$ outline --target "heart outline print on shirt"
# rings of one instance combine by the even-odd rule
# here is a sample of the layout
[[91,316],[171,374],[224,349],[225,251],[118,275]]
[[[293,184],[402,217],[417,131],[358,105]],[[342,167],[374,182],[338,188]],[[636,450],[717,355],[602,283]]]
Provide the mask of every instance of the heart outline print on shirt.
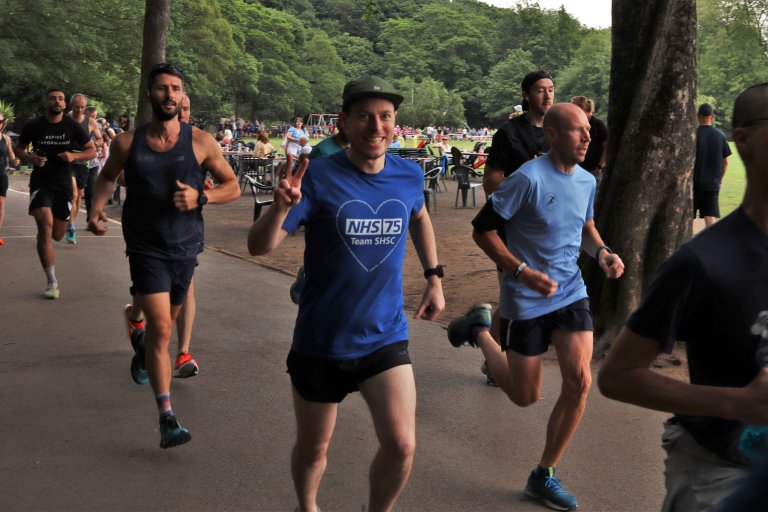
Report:
[[340,206],[337,215],[336,224],[340,237],[354,259],[368,272],[372,271],[385,262],[403,238],[407,211],[406,205],[402,201],[395,199],[389,199],[384,201],[375,209],[366,202],[361,200],[349,200]]

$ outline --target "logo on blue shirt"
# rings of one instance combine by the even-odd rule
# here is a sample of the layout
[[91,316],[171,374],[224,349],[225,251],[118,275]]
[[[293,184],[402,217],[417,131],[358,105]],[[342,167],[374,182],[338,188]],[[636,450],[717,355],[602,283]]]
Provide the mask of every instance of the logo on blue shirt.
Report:
[[401,241],[405,232],[404,226],[408,217],[407,208],[401,200],[390,199],[383,202],[375,209],[366,202],[359,200],[348,201],[341,205],[337,214],[337,229],[345,245],[355,260],[367,271],[372,271],[386,261]]

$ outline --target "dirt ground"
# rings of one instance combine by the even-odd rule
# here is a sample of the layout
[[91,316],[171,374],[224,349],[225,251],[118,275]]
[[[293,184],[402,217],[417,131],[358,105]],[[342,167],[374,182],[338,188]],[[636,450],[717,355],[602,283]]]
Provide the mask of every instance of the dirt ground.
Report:
[[[485,196],[481,187],[475,188],[476,208],[472,208],[472,191],[468,195],[467,206],[463,207],[459,196],[458,209],[454,207],[456,199],[456,182],[450,179],[440,182],[440,191],[437,195],[437,209],[430,213],[436,237],[439,260],[445,268],[443,286],[447,309],[438,321],[446,326],[454,318],[460,315],[472,304],[480,302],[498,304],[498,287],[496,267],[472,240],[470,222],[485,202]],[[231,204],[206,206],[204,211],[206,246],[207,250],[217,250],[290,275],[295,275],[302,263],[304,244],[303,230],[288,237],[276,251],[267,256],[253,257],[247,254],[246,239],[253,215],[254,198],[247,189],[238,200]],[[411,315],[418,306],[425,286],[423,271],[412,245],[408,242],[403,270],[404,290],[406,308]],[[671,356],[663,355],[653,365],[681,378],[686,374],[684,350],[678,349]],[[10,186],[17,190],[28,191],[28,176],[11,176]],[[107,206],[107,215],[119,220],[121,206]],[[85,228],[85,213],[80,213],[78,220],[78,229]],[[547,358],[554,359],[554,352],[550,351]],[[269,196],[259,196],[264,200]]]

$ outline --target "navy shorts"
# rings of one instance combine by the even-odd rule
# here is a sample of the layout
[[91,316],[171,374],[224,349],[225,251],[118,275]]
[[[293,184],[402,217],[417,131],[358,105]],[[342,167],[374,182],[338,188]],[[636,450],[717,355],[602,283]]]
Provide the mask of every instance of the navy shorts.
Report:
[[510,350],[526,356],[536,356],[546,352],[551,342],[551,336],[554,331],[559,329],[572,332],[579,331],[593,331],[593,321],[589,304],[589,299],[585,297],[565,307],[539,317],[525,320],[513,321],[502,318],[500,326],[500,344],[503,351]]
[[357,359],[339,361],[327,360],[303,356],[291,350],[286,361],[292,384],[302,398],[308,401],[326,403],[340,403],[348,394],[359,390],[358,385],[364,381],[397,366],[411,364],[408,348],[408,341],[399,341],[384,347],[372,353]]
[[69,221],[72,205],[72,193],[71,189],[52,189],[40,188],[35,190],[30,190],[30,200],[28,212],[31,216],[34,210],[42,207],[46,207],[51,209],[53,217],[60,220]]
[[145,255],[129,254],[128,256],[132,285],[130,289],[131,294],[147,295],[157,293],[168,292],[170,296],[171,305],[178,306],[183,304],[197,263],[195,259],[178,261],[161,259]]
[[720,218],[719,199],[719,191],[694,191],[694,217],[695,219],[698,212],[700,218],[707,217],[713,217]]

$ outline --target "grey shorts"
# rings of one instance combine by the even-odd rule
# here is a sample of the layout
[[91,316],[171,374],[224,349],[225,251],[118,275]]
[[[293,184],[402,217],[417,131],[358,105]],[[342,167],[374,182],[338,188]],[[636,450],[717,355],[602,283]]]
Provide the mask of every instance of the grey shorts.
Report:
[[666,422],[662,436],[662,448],[668,453],[665,462],[665,484],[667,493],[662,508],[662,512],[702,512],[712,510],[724,499],[734,492],[750,474],[750,469],[721,458],[699,445],[683,426],[674,423]]

